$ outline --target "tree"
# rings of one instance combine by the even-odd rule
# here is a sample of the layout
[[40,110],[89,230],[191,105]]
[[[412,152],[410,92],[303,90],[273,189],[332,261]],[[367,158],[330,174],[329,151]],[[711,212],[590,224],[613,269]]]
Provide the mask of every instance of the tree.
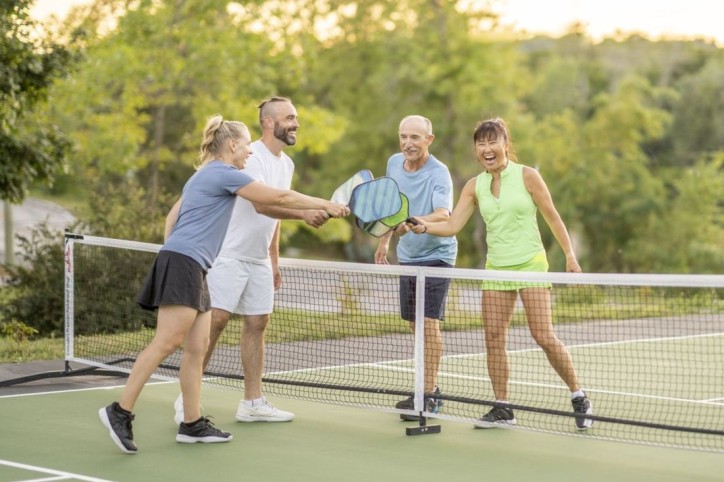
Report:
[[343,125],[331,112],[318,106],[305,104],[284,86],[288,73],[284,66],[298,61],[292,53],[277,47],[272,31],[257,32],[254,27],[259,20],[254,2],[240,6],[227,0],[142,1],[130,3],[120,0],[99,0],[76,13],[67,29],[81,27],[89,32],[86,48],[87,59],[75,75],[55,88],[51,94],[54,101],[48,107],[47,116],[70,127],[78,149],[73,167],[81,178],[131,176],[143,182],[147,203],[159,212],[147,222],[156,222],[170,208],[163,193],[177,196],[187,178],[192,174],[202,128],[208,116],[220,112],[225,118],[245,120],[253,133],[257,129],[258,101],[270,95],[288,95],[298,104],[305,132],[297,148],[309,155],[322,153],[343,133],[329,126]]
[[666,197],[663,181],[650,170],[648,157],[642,148],[646,143],[664,136],[671,121],[671,115],[660,108],[660,98],[670,95],[667,89],[654,87],[647,80],[637,76],[631,76],[619,83],[614,93],[597,95],[594,113],[582,129],[583,148],[577,164],[566,177],[567,185],[561,185],[559,189],[568,191],[568,198],[575,208],[577,220],[583,228],[586,242],[590,250],[589,269],[593,271],[632,272],[637,270],[636,260],[626,254],[630,243],[642,234],[648,220],[663,207]]
[[724,272],[724,208],[721,204],[721,195],[724,190],[724,151],[719,151],[715,156],[703,156],[694,166],[672,169],[668,174],[670,195],[667,199],[664,209],[645,223],[641,235],[631,242],[626,256],[630,265],[637,265],[642,272],[717,274]]
[[711,57],[702,69],[681,79],[677,86],[681,94],[679,101],[674,107],[675,121],[671,129],[674,157],[679,165],[693,166],[702,154],[710,154],[722,149],[724,145],[724,81],[724,55],[720,55]]
[[5,0],[0,5],[0,158],[2,162],[0,169],[0,198],[15,203],[23,200],[29,187],[38,182],[52,182],[57,171],[63,167],[69,143],[57,125],[36,122],[32,113],[33,107],[44,99],[52,82],[68,72],[74,56],[65,46],[34,36],[35,23],[28,16],[30,0]]

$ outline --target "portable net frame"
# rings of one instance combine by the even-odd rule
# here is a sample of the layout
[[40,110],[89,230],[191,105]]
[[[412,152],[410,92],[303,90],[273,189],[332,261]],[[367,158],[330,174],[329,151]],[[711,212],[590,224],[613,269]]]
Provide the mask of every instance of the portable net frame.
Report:
[[[531,335],[519,298],[508,333],[507,350],[510,365],[509,400],[518,421],[516,428],[628,442],[724,452],[724,275],[644,275],[500,272],[482,270],[431,268],[283,259],[279,260],[284,282],[275,299],[275,308],[266,331],[264,393],[271,395],[399,413],[394,407],[399,400],[413,395],[418,410],[423,410],[425,330],[410,331],[409,324],[400,318],[399,285],[402,275],[417,278],[416,327],[424,324],[422,287],[428,278],[450,278],[443,331],[443,356],[437,379],[443,403],[440,413],[422,413],[428,417],[473,423],[495,404],[489,375],[481,306],[483,281],[550,282],[555,334],[569,350],[581,385],[594,405],[593,427],[582,433],[576,430],[569,391]],[[133,301],[160,245],[68,234],[65,248],[66,360],[115,371],[130,372],[136,357],[154,336],[156,313],[140,309]],[[204,377],[204,383],[243,391],[239,343],[242,326],[241,317],[234,317],[221,337]],[[177,380],[182,348],[165,360],[154,375],[160,379]]]

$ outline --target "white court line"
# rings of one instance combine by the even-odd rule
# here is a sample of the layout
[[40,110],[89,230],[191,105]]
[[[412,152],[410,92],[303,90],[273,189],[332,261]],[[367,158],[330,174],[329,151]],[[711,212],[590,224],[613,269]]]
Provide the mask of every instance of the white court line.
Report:
[[[389,365],[396,365],[406,363],[413,363],[414,359],[405,359],[403,360],[394,360],[383,362],[370,362],[353,364],[339,365],[320,367],[314,367],[292,370],[288,370],[273,372],[269,372],[268,375],[291,374],[317,371],[334,370],[346,368],[355,368],[369,366],[385,367]],[[716,333],[712,334],[692,335],[674,337],[640,339],[593,343],[570,345],[565,345],[569,348],[586,348],[608,346],[622,344],[631,344],[641,342],[648,343],[652,342],[691,339],[709,337],[715,337],[724,336],[724,333]],[[485,353],[474,353],[443,356],[443,359],[467,358],[478,357],[486,357]],[[541,347],[533,347],[524,349],[507,351],[512,354],[542,351]]]
[[13,462],[0,459],[0,465],[4,465],[15,468],[54,475],[57,477],[37,479],[25,479],[25,482],[33,482],[57,480],[80,480],[90,482],[113,482],[109,480],[91,477],[81,475],[47,468],[23,464]]
[[[322,371],[338,370],[348,368],[371,367],[387,370],[414,373],[414,369],[410,368],[396,367],[396,365],[413,363],[413,359],[407,359],[382,362],[361,363],[348,365],[341,365],[274,372],[268,375],[277,375],[303,373]],[[567,345],[568,348],[590,348],[639,343],[653,343],[661,341],[683,340],[724,336],[721,332],[709,334],[691,335],[657,338],[639,339],[572,345]],[[613,395],[619,395],[634,398],[652,399],[699,404],[724,405],[724,397],[704,400],[678,398],[598,389],[587,388],[586,392]],[[439,372],[438,376],[481,382],[490,382],[489,378],[445,372]],[[531,382],[523,382],[511,380],[509,383],[514,385],[535,387],[539,388],[568,389],[563,385],[554,385]],[[445,356],[442,359],[485,357],[486,353],[475,353]],[[542,351],[539,346],[525,349],[508,351],[512,354]]]
[[[395,365],[414,363],[414,359],[407,359],[382,362],[374,362],[318,367],[270,372],[264,375],[278,375],[328,371],[364,367],[374,367],[386,370],[414,373],[414,369],[397,367]],[[639,343],[653,343],[661,341],[683,340],[724,336],[723,332],[707,334],[681,336],[658,338],[638,339],[571,345],[567,345],[567,348],[590,348]],[[724,405],[724,397],[702,400],[686,399],[595,389],[586,389],[592,393],[597,393],[674,401],[705,404]],[[124,385],[79,389],[0,396],[0,399],[33,395],[40,395],[71,392],[93,390],[118,388]],[[474,381],[489,382],[489,378],[472,376],[445,372],[438,373],[451,378],[465,379]],[[557,389],[566,388],[562,385],[553,385],[530,382],[509,381],[515,385]],[[486,353],[476,353],[444,356],[443,359],[485,357]],[[518,350],[510,350],[511,354],[541,351],[540,346]],[[176,381],[162,381],[148,383],[154,384],[177,383]],[[205,377],[205,380],[212,380],[224,377]]]
[[[124,387],[126,383],[119,385],[105,386],[85,388],[76,389],[58,390],[43,392],[35,392],[4,395],[0,395],[0,399],[11,398],[29,397],[31,396],[48,395],[80,392],[89,391],[110,390]],[[173,383],[177,383],[177,381],[155,381],[153,382],[147,382],[146,385],[157,385]]]
[[[723,337],[724,333],[713,333],[709,334],[689,335],[666,337],[639,339],[621,340],[617,341],[575,344],[567,344],[566,347],[570,349],[575,348],[592,348],[639,343],[654,343],[662,341],[675,341],[693,339]],[[476,353],[453,355],[446,356],[443,358],[460,358],[485,356],[485,353]],[[543,350],[539,347],[533,347],[524,349],[507,351],[510,353],[525,353],[539,351]]]
[[[586,388],[586,393],[598,393],[610,395],[621,395],[636,398],[641,398],[700,404],[724,405],[724,398],[718,398],[705,400],[687,399],[633,393],[596,389],[590,389]],[[439,372],[437,376],[455,379],[468,380],[478,382],[490,382],[489,377],[481,377],[469,375],[462,375],[455,373],[443,372]],[[525,386],[540,388],[558,389],[568,391],[568,389],[564,384],[558,385],[517,381],[512,380],[508,382],[512,385]],[[414,370],[403,368],[395,368],[387,366],[381,367],[386,370],[414,373]]]

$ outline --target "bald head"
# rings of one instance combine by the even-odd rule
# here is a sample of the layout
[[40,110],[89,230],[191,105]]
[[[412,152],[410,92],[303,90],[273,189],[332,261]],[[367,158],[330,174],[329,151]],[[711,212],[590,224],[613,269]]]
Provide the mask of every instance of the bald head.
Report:
[[400,123],[399,129],[402,131],[404,126],[405,129],[413,129],[423,133],[427,135],[433,135],[432,122],[428,118],[418,115],[410,115],[403,118]]

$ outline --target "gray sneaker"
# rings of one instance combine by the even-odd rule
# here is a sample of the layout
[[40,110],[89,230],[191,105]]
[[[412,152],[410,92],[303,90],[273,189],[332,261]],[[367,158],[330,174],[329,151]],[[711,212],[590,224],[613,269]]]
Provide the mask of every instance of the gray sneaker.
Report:
[[475,428],[494,428],[499,427],[514,426],[517,422],[515,418],[513,410],[509,408],[500,405],[496,405],[485,415],[481,417],[478,421],[474,422]]
[[[585,395],[581,397],[576,397],[572,399],[572,405],[575,412],[573,413],[591,415],[593,412],[592,402]],[[581,417],[575,417],[576,426],[578,430],[585,430],[593,425],[594,420],[592,419]]]
[[99,409],[99,416],[102,423],[109,431],[110,436],[113,441],[125,454],[137,454],[137,448],[133,440],[132,423],[135,417],[132,413],[122,409],[116,401],[110,405]]

